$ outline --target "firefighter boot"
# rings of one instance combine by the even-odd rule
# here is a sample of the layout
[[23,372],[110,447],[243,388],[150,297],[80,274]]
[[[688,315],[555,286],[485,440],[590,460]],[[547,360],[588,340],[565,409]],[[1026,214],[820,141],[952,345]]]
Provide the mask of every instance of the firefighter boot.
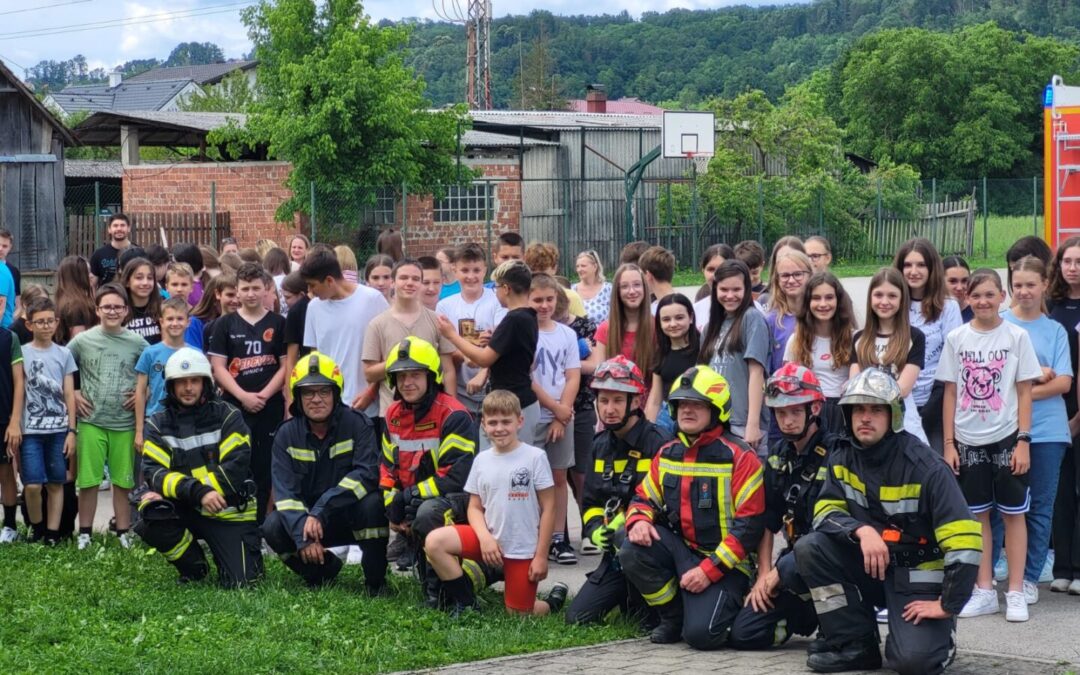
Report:
[[442,582],[431,567],[427,566],[423,581],[423,587],[425,599],[425,605],[432,609],[442,609],[445,605],[446,599],[443,592]]
[[180,574],[177,583],[182,585],[203,580],[208,575],[209,565],[204,552],[198,542],[192,542],[180,557],[172,563]]
[[843,644],[839,649],[810,654],[807,661],[807,667],[816,672],[828,673],[855,670],[876,670],[882,668],[882,659],[876,635],[872,635]]
[[655,608],[660,619],[659,624],[650,632],[650,642],[658,644],[668,644],[682,641],[683,621],[683,606],[681,598],[677,595],[672,601],[664,605]]
[[451,618],[457,618],[470,611],[479,611],[479,606],[474,593],[471,580],[465,574],[455,579],[442,581],[442,586],[447,602],[447,608]]

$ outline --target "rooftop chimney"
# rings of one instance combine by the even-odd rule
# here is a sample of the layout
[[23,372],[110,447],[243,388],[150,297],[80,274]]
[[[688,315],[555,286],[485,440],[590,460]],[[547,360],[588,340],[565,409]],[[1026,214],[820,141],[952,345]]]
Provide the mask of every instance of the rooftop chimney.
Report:
[[109,88],[114,88],[118,86],[122,83],[122,71],[119,66],[109,73]]
[[587,86],[586,97],[586,112],[591,113],[607,113],[606,106],[607,100],[606,91],[604,85],[596,84],[591,84]]

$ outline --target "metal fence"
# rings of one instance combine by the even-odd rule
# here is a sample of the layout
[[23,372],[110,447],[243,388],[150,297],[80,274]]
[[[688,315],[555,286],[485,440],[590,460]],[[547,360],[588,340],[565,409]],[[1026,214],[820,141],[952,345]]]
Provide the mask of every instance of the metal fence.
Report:
[[[361,261],[373,252],[379,231],[390,226],[400,231],[410,252],[432,253],[436,247],[477,240],[490,251],[499,233],[509,230],[519,231],[526,241],[551,241],[564,253],[560,262],[563,274],[572,272],[574,252],[594,248],[608,267],[617,262],[621,248],[631,240],[642,239],[672,249],[681,268],[696,269],[701,252],[710,244],[755,239],[768,249],[781,235],[822,235],[831,242],[837,262],[871,263],[890,258],[903,239],[926,235],[946,254],[960,254],[978,258],[999,258],[1019,236],[1042,233],[1042,179],[924,180],[908,196],[913,207],[905,214],[891,213],[880,191],[844,200],[842,213],[824,194],[795,205],[764,199],[770,190],[783,190],[788,177],[760,177],[736,217],[713,211],[700,183],[688,179],[645,179],[637,188],[632,203],[633,227],[627,227],[625,180],[617,178],[500,180],[492,178],[447,188],[436,197],[406,185],[349,191],[312,185],[302,198],[300,225],[316,242],[350,245]],[[101,215],[122,209],[120,186],[100,183],[69,187],[67,209],[69,216],[97,216],[97,244],[105,226]],[[215,237],[202,236],[207,223],[177,233],[169,242],[190,235],[193,241],[217,241],[227,234],[219,221]]]

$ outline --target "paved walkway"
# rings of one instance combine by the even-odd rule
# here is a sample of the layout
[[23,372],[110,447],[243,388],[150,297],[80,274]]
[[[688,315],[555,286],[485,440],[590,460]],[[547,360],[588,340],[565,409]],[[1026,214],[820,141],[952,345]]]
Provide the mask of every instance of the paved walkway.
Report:
[[[580,648],[483,661],[423,672],[442,674],[515,675],[530,673],[649,675],[667,673],[722,673],[730,675],[781,675],[806,672],[804,642],[793,640],[782,648],[767,652],[741,652],[735,651],[699,652],[682,645],[652,645],[647,640],[641,639]],[[1070,664],[1052,660],[1012,657],[980,652],[961,651],[953,665],[946,671],[950,675],[1007,675],[1062,674],[1080,671],[1080,664]]]

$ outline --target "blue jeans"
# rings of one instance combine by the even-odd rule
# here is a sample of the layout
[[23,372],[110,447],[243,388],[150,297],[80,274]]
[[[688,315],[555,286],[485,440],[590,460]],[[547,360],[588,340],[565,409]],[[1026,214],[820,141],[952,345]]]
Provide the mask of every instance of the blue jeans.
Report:
[[[1026,515],[1027,535],[1027,551],[1024,574],[1024,580],[1037,583],[1048,554],[1055,500],[1062,461],[1069,444],[1059,443],[1031,443],[1030,448],[1031,465],[1029,471],[1030,508]],[[993,560],[996,564],[1003,546],[1005,534],[1003,522],[997,510],[991,509],[991,524],[993,539]]]
[[63,452],[67,431],[45,434],[30,434],[23,436],[20,453],[20,472],[23,483],[31,485],[52,484],[62,484],[66,481],[67,461]]

